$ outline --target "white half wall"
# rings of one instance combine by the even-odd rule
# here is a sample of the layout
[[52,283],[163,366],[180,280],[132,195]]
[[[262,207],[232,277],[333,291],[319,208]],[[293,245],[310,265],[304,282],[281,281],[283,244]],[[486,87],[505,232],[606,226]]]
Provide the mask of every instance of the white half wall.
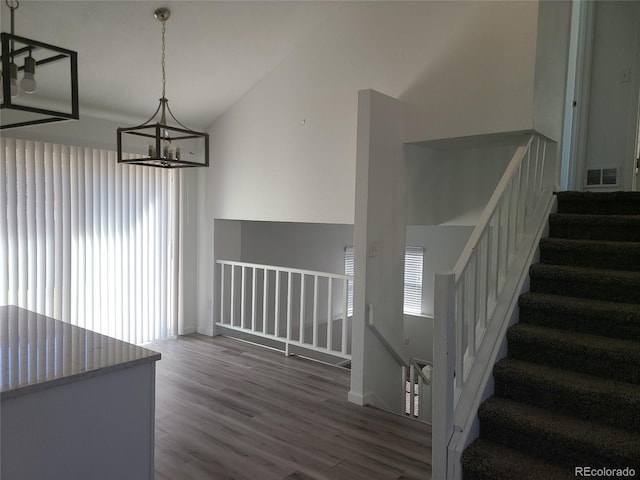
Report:
[[[401,126],[402,107],[399,101],[371,90],[359,92],[358,111],[358,133],[356,203],[356,222],[354,228],[354,245],[355,265],[351,387],[348,400],[362,405],[368,404],[400,413],[404,408],[401,368],[396,357],[406,358],[403,342],[403,278],[405,247],[406,178]],[[372,320],[375,329],[384,340],[378,337],[370,325]]]
[[198,307],[198,225],[199,221],[198,208],[198,174],[196,169],[184,169],[179,171],[177,178],[180,183],[180,212],[182,223],[179,238],[180,247],[179,252],[180,259],[179,264],[182,285],[179,295],[181,307],[179,311],[178,330],[179,335],[197,332],[197,320],[199,316]]
[[562,139],[567,75],[567,66],[569,59],[569,47],[571,20],[571,0],[566,0],[540,1],[539,8],[535,79],[534,86],[534,130],[560,143]]

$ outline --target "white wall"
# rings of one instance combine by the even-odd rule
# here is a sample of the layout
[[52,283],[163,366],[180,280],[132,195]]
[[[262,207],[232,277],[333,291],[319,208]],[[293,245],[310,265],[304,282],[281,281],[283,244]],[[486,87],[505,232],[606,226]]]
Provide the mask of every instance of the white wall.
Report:
[[563,131],[567,70],[567,64],[569,57],[569,47],[571,20],[571,1],[565,0],[540,2],[539,8],[535,79],[534,86],[534,129],[539,132],[556,141],[561,141]]
[[588,128],[586,150],[586,167],[578,185],[583,186],[586,169],[604,167],[621,167],[621,185],[618,189],[631,190],[633,181],[634,139],[637,133],[638,97],[640,93],[640,3],[619,1],[605,2],[600,0],[595,7],[595,26],[589,103]]
[[522,138],[522,134],[496,136],[489,141],[483,139],[484,144],[478,145],[467,139],[447,142],[426,142],[419,144],[409,144],[405,146],[407,166],[408,212],[408,225],[475,225],[515,150],[518,141]]
[[371,90],[359,91],[358,112],[356,198],[356,222],[354,226],[354,251],[355,261],[351,388],[348,400],[361,405],[369,404],[400,413],[404,408],[404,401],[398,380],[401,369],[392,351],[407,361],[403,345],[403,268],[405,252],[406,200],[406,178],[404,156],[402,145],[401,105],[399,101]]
[[406,244],[413,246],[422,246],[424,250],[423,281],[422,296],[422,315],[404,315],[404,341],[407,351],[411,357],[429,361],[433,361],[433,325],[434,303],[434,284],[435,274],[452,270],[474,228],[470,226],[455,226],[443,225],[439,226],[409,225],[406,232]]
[[411,358],[431,362],[433,361],[433,317],[412,315],[404,314],[404,341],[407,353]]
[[533,128],[533,95],[538,2],[361,2],[345,3],[341,12],[329,21],[221,117],[210,130],[212,167],[207,173],[208,202],[216,218],[349,224],[354,222],[354,204],[357,90],[372,88],[403,100],[408,110],[404,130],[405,140],[413,141]]
[[179,313],[178,330],[179,335],[197,332],[197,320],[199,315],[198,306],[198,224],[199,220],[198,209],[198,194],[197,183],[198,173],[196,169],[184,169],[179,171],[180,185],[180,195],[182,226],[180,233],[180,257],[179,261],[180,275],[182,279],[182,288],[180,294],[181,308]]
[[117,147],[117,128],[120,127],[136,125],[137,119],[125,118],[103,118],[92,112],[86,113],[82,107],[80,113],[80,119],[5,130],[2,131],[2,137],[17,138],[86,147],[115,151]]
[[442,273],[452,270],[474,228],[470,226],[433,226],[413,225],[407,227],[406,240],[407,245],[416,246],[421,246],[425,249],[424,254],[424,261],[422,301],[422,314],[429,316],[434,316],[434,278],[436,273]]

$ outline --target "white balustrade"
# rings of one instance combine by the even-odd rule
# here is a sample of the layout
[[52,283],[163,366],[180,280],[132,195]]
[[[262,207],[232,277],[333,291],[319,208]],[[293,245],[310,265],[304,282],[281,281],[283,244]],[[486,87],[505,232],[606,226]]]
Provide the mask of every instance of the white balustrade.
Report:
[[547,158],[547,149],[554,143],[538,134],[531,134],[517,149],[480,218],[452,272],[436,275],[435,284],[434,347],[434,383],[433,466],[434,478],[450,479],[459,477],[459,465],[455,466],[456,459],[449,458],[454,434],[468,430],[483,382],[493,365],[492,361],[509,319],[509,308],[504,307],[505,302],[514,308],[517,296],[515,279],[521,279],[528,265],[523,259],[533,251],[539,235],[546,221],[557,176],[554,163]]
[[[419,419],[431,424],[431,410],[432,406],[431,391],[431,375],[426,375],[417,360],[411,359],[408,370],[406,366],[402,367],[403,388],[405,392],[406,402],[405,414],[412,418]],[[423,362],[424,365],[430,365],[425,368],[432,368],[431,362]]]
[[286,355],[290,354],[290,345],[346,359],[351,359],[351,320],[347,312],[347,300],[348,282],[354,281],[352,276],[276,266],[224,260],[217,260],[220,285],[220,310],[217,325],[284,343]]

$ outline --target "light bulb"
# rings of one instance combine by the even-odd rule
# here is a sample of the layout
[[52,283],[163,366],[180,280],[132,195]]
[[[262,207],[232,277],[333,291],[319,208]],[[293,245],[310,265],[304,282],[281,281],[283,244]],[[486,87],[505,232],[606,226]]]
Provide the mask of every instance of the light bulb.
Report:
[[10,65],[10,85],[11,97],[14,98],[18,96],[19,94],[19,87],[17,81],[17,66],[13,61]]
[[29,94],[34,93],[36,90],[37,84],[34,77],[36,63],[34,58],[30,56],[25,58],[24,70],[24,74],[22,79],[20,83],[22,90]]

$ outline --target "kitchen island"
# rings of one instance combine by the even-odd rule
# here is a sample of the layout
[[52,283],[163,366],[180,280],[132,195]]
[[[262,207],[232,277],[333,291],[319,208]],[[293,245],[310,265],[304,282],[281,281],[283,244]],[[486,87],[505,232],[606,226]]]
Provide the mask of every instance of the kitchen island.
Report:
[[159,353],[100,334],[14,306],[2,306],[0,310],[0,479],[5,480],[40,480],[45,479],[76,480],[141,480],[154,479],[155,362],[161,358]]

